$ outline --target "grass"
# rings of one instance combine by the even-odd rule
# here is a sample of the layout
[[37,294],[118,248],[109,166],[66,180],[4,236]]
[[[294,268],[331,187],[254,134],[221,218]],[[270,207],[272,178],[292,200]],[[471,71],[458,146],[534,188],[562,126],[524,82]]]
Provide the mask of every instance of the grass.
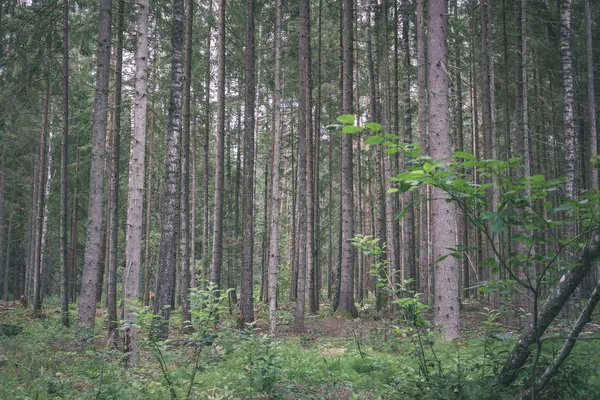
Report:
[[[492,388],[495,375],[512,344],[511,340],[487,340],[480,336],[450,343],[437,342],[420,353],[410,336],[412,332],[394,329],[391,322],[387,322],[356,337],[349,335],[325,337],[314,332],[271,339],[258,329],[237,330],[233,318],[222,316],[214,346],[202,349],[199,366],[190,399],[417,399],[513,399],[516,392],[499,393]],[[0,336],[0,382],[0,399],[171,399],[172,395],[152,352],[147,348],[142,348],[138,367],[130,372],[122,367],[122,352],[106,346],[108,340],[100,335],[92,346],[85,349],[78,348],[73,328],[61,328],[57,304],[46,305],[44,319],[32,319],[27,311],[16,306],[9,308],[0,303],[0,323],[18,325],[24,330],[16,336]],[[547,398],[592,399],[599,392],[600,344],[597,340],[587,340],[577,345],[574,356],[557,377]],[[164,354],[169,376],[176,398],[186,398],[193,366],[193,349],[186,345],[183,337],[174,337]],[[543,355],[546,362],[559,345],[560,341],[548,341]],[[428,372],[424,373],[418,361],[422,355]],[[526,369],[520,380],[525,383],[528,378]],[[436,340],[434,334],[426,340]]]

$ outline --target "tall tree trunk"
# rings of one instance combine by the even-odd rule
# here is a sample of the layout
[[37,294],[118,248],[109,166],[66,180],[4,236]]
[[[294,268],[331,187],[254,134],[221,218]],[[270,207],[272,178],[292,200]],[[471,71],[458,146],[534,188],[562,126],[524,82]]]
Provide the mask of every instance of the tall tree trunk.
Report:
[[[427,55],[428,75],[427,86],[429,94],[428,113],[428,132],[431,139],[430,146],[430,154],[433,159],[443,162],[451,156],[451,143],[449,117],[447,58],[447,38],[448,16],[446,0],[428,0],[428,20]],[[441,328],[444,339],[449,340],[459,337],[458,269],[457,260],[450,256],[436,263],[435,268],[435,285],[434,318],[437,325]],[[448,202],[448,194],[435,186],[432,190],[432,213],[433,259],[435,260],[448,255],[448,248],[456,248],[456,212],[454,204]]]
[[573,77],[572,66],[572,60],[570,40],[571,36],[571,0],[559,0],[560,19],[559,30],[559,41],[561,61],[563,76],[563,118],[565,133],[565,146],[566,150],[565,159],[566,189],[566,194],[568,198],[574,199],[576,195],[576,180],[575,175],[576,151],[574,119]]
[[180,243],[181,294],[182,316],[182,326],[186,331],[191,321],[191,315],[189,295],[192,279],[190,265],[190,248],[192,244],[190,241],[190,229],[193,229],[193,224],[190,224],[190,146],[190,135],[192,64],[192,38],[193,16],[194,9],[193,0],[185,0],[185,43],[184,66],[183,103],[183,121],[182,138],[181,161],[181,182]]
[[[411,63],[409,27],[410,20],[408,6],[408,0],[402,0],[400,5],[402,16],[402,49],[403,55],[402,60],[403,78],[403,89],[404,137],[404,141],[411,144],[413,140],[412,119],[411,90],[412,81],[411,72]],[[415,235],[415,217],[414,196],[413,192],[408,192],[404,197],[404,207],[408,207],[408,209],[402,223],[404,257],[403,264],[406,278],[415,280],[409,287],[416,289],[417,279],[417,257]]]
[[243,197],[242,244],[242,261],[240,295],[242,319],[245,324],[254,322],[253,299],[253,266],[254,232],[254,154],[255,149],[254,142],[255,116],[256,89],[255,76],[255,55],[254,0],[247,0],[246,21],[245,75],[245,97],[244,122]]
[[[317,290],[315,268],[315,243],[314,238],[315,232],[314,223],[315,219],[314,172],[313,126],[312,109],[312,95],[311,52],[310,1],[304,1],[300,3],[300,50],[300,62],[305,63],[302,72],[304,75],[303,84],[300,88],[300,91],[304,92],[304,108],[300,109],[302,115],[299,117],[305,119],[306,161],[306,173],[305,177],[306,181],[307,222],[306,229],[306,296],[308,303],[308,312],[311,314],[317,314],[316,293]],[[302,175],[299,178],[304,179]]]
[[307,235],[308,217],[308,181],[307,177],[311,172],[307,167],[307,147],[308,141],[307,136],[310,129],[307,125],[308,103],[306,87],[308,85],[306,69],[310,67],[306,58],[308,53],[308,18],[309,0],[302,0],[299,4],[299,27],[300,31],[299,40],[299,72],[298,83],[299,87],[298,154],[298,164],[297,175],[298,183],[297,187],[298,209],[298,238],[297,291],[295,317],[295,329],[300,332],[304,330],[304,320],[306,297],[307,276],[310,272],[307,252],[309,248]]
[[[150,143],[148,151],[148,160],[145,164],[146,171],[145,198],[145,234],[144,265],[144,284],[143,303],[146,307],[150,305],[150,277],[151,253],[150,249],[151,243],[151,226],[152,184],[153,170],[152,168],[154,148],[155,115],[151,112],[150,121],[150,127],[148,133],[150,137]],[[142,27],[141,23],[147,21],[147,16],[138,15],[138,25]],[[141,36],[147,36],[147,28],[143,32],[139,27],[138,42],[141,42]],[[143,2],[140,6],[140,10],[143,10],[148,15],[148,4]],[[140,89],[146,89],[147,85],[147,72],[140,71],[140,79],[146,77],[146,86]],[[147,37],[145,41],[137,46],[147,46]],[[134,113],[136,109],[136,102],[134,103]],[[139,106],[143,105],[137,104]]]
[[[417,0],[417,86],[418,120],[419,142],[422,149],[426,152],[428,146],[427,125],[427,75],[426,52],[426,43],[425,26],[426,22],[425,5],[426,0]],[[426,185],[422,185],[420,189],[419,237],[419,253],[418,290],[423,296],[424,303],[428,303],[430,294],[429,287],[429,267],[430,263],[429,252],[429,204],[427,200],[428,189]]]
[[[148,56],[148,26],[149,0],[138,0],[136,3],[138,7],[136,37],[135,70],[135,84],[133,96],[133,130],[130,143],[129,172],[125,255],[126,265],[123,281],[124,313],[124,345],[126,367],[134,367],[137,363],[137,343],[138,335],[136,321],[136,312],[135,303],[139,297],[141,266],[141,247],[143,212],[143,200],[145,161],[148,72],[147,68]],[[151,186],[146,187],[147,193],[151,193]],[[149,198],[147,199],[146,212],[148,213]],[[148,234],[149,221],[147,216],[146,221]],[[148,271],[146,271],[146,282],[148,279]],[[148,174],[151,178],[151,167]],[[148,265],[148,259],[144,260]]]
[[101,249],[102,227],[102,204],[104,188],[104,164],[105,142],[107,127],[108,93],[110,62],[112,0],[100,0],[99,7],[99,28],[96,79],[96,90],[94,108],[94,116],[92,142],[92,156],[90,174],[90,184],[88,208],[88,218],[80,299],[78,317],[78,326],[82,340],[90,337],[95,326],[96,296],[98,279],[97,274]]
[[165,170],[165,187],[161,205],[162,229],[158,264],[156,302],[154,309],[154,313],[161,316],[157,323],[157,333],[158,337],[166,338],[168,336],[170,309],[173,297],[173,284],[175,277],[177,246],[177,226],[179,191],[180,187],[182,110],[183,80],[182,60],[184,13],[184,0],[173,0],[173,18],[171,42],[171,75],[168,124],[167,131],[167,152]]
[[223,259],[223,229],[224,165],[225,114],[225,15],[225,10],[226,4],[225,0],[219,0],[218,21],[218,71],[217,94],[217,116],[216,147],[214,195],[213,232],[212,266],[210,280],[215,283],[218,288],[221,288],[221,279]]
[[[590,151],[590,159],[596,158],[598,155],[596,118],[596,106],[595,97],[594,74],[593,44],[590,0],[585,0],[585,27],[586,31],[585,35],[586,51],[585,57],[586,61],[587,83],[587,98],[588,102],[587,106],[588,124],[588,132]],[[598,190],[599,186],[598,168],[594,167],[593,162],[589,166],[590,172],[590,188]]]
[[[6,227],[7,234],[6,235],[6,250],[4,260],[4,270],[3,295],[3,299],[8,302],[9,296],[9,282],[10,260],[11,233],[12,229],[12,214],[9,214],[8,221]],[[13,294],[15,291],[15,289],[18,285],[18,276],[16,266],[13,271]],[[0,256],[0,263],[4,259]],[[16,300],[17,296],[13,296],[13,300]],[[2,229],[2,224],[0,224],[0,229]],[[0,186],[0,190],[2,189]]]
[[[4,216],[6,207],[5,202],[6,165],[8,140],[4,139],[2,146],[2,150],[0,164],[0,264],[3,260],[4,236]],[[9,272],[7,264],[3,277],[4,283],[3,300],[8,301],[8,284],[9,278],[8,274]],[[7,245],[6,253],[9,253],[9,246]],[[16,284],[16,279],[13,280]]]
[[[62,60],[62,100],[63,102],[61,148],[60,183],[60,220],[59,237],[60,243],[59,247],[60,257],[60,288],[61,310],[61,323],[64,327],[69,326],[69,283],[67,233],[67,176],[68,154],[69,108],[69,27],[68,23],[69,19],[69,0],[63,0],[62,9],[63,17]],[[0,227],[2,223],[2,219],[0,216]],[[1,239],[0,241],[0,250],[1,248]]]
[[268,282],[268,298],[269,304],[268,315],[269,333],[274,335],[276,328],[277,290],[278,286],[279,252],[279,207],[278,205],[280,197],[280,170],[282,141],[281,116],[281,22],[282,18],[281,11],[281,0],[275,0],[274,53],[275,61],[273,103],[273,129],[274,133],[273,142],[273,155],[271,167],[271,216],[268,270],[269,277]]
[[118,4],[117,19],[117,41],[115,51],[116,60],[115,69],[115,109],[113,123],[113,138],[112,142],[109,193],[111,197],[107,227],[109,238],[108,267],[108,294],[107,298],[108,308],[108,334],[117,336],[117,282],[118,260],[118,204],[120,161],[120,139],[122,104],[122,86],[123,52],[124,20],[125,4],[125,0],[117,0]]
[[[42,252],[44,231],[43,227],[44,213],[45,189],[47,181],[47,175],[46,170],[48,153],[47,152],[47,139],[49,128],[49,114],[50,92],[49,73],[46,71],[42,109],[42,120],[40,134],[39,159],[37,186],[36,192],[37,196],[36,202],[35,245],[33,265],[33,312],[35,316],[41,316],[42,297],[41,290],[43,261]],[[48,52],[50,47],[50,37],[46,37]]]
[[210,277],[209,264],[209,228],[210,230],[209,203],[210,173],[209,155],[210,151],[209,145],[210,141],[210,121],[211,115],[210,102],[211,92],[210,88],[211,84],[211,61],[212,17],[212,1],[208,2],[209,7],[206,21],[208,22],[205,55],[204,98],[204,130],[202,146],[203,148],[203,201],[203,216],[202,243],[201,247],[202,251],[201,261],[202,259],[203,272],[202,276],[205,281],[208,281]]
[[[354,235],[353,167],[352,150],[352,136],[348,134],[343,134],[341,148],[341,190],[342,212],[341,247],[342,253],[341,260],[340,291],[339,304],[336,311],[336,315],[351,318],[355,318],[359,315],[354,302],[354,275],[353,271],[355,255],[354,248],[350,240]],[[343,0],[343,32],[342,51],[343,55],[342,72],[342,113],[347,114],[353,114],[354,108],[352,94],[353,90],[353,63],[352,59],[353,41],[353,0]]]

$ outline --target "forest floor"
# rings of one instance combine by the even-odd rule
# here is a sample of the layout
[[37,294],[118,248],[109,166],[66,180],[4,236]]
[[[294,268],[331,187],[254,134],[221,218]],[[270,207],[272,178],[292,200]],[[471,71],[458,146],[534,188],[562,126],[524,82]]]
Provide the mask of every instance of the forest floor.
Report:
[[[209,347],[195,346],[194,337],[181,331],[180,312],[173,313],[169,341],[152,341],[142,332],[140,361],[136,370],[126,370],[122,365],[123,354],[100,329],[92,346],[82,347],[75,338],[75,328],[61,328],[58,299],[49,299],[44,306],[44,318],[36,319],[17,302],[0,302],[0,399],[188,399],[418,399],[512,399],[518,391],[519,385],[503,394],[496,393],[492,383],[518,334],[520,318],[505,310],[493,321],[489,310],[476,302],[463,303],[461,318],[462,340],[444,344],[429,326],[418,329],[408,328],[399,315],[375,312],[370,303],[359,308],[360,316],[353,320],[334,318],[328,305],[324,305],[317,316],[306,315],[304,332],[297,332],[293,325],[294,303],[280,304],[276,339],[266,336],[265,304],[256,304],[257,323],[250,329],[242,331],[236,328],[235,313],[224,313]],[[588,339],[577,345],[573,359],[550,393],[547,399],[597,399],[600,392],[600,327],[597,315],[583,336]],[[578,315],[574,308],[566,311],[549,333],[558,337],[564,336],[564,330]],[[563,342],[559,340],[550,340],[541,358],[545,364]],[[97,325],[101,328],[105,322],[106,309],[98,308]],[[430,313],[424,315],[425,321],[433,317]],[[77,310],[73,308],[70,315],[75,318]]]

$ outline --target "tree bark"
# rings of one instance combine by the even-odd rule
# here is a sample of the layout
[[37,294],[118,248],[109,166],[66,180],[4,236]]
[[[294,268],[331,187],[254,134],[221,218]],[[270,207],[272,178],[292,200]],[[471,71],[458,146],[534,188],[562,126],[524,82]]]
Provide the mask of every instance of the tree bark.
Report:
[[[5,203],[5,194],[6,172],[6,163],[7,155],[8,141],[6,138],[2,144],[2,149],[0,165],[0,264],[3,260],[4,238],[4,218],[6,206]],[[9,278],[8,274],[9,272],[7,264],[3,277],[3,299],[8,302],[8,284]],[[7,255],[9,252],[9,248],[7,245]]]
[[225,22],[225,10],[226,4],[225,0],[219,0],[218,21],[218,55],[217,112],[216,148],[215,171],[215,186],[213,222],[213,239],[212,260],[211,275],[210,280],[216,284],[217,288],[221,289],[221,281],[223,258],[223,206],[224,184],[224,150],[225,128]]
[[[431,221],[433,241],[433,259],[437,261],[434,266],[435,271],[434,286],[435,297],[434,306],[434,321],[441,328],[444,339],[449,340],[459,337],[458,269],[457,260],[453,257],[448,255],[448,248],[456,248],[456,212],[454,204],[448,202],[448,194],[439,189],[433,187],[431,205],[432,210]],[[427,55],[428,75],[427,86],[429,94],[428,111],[428,132],[430,139],[430,154],[433,159],[444,163],[451,155],[451,141],[449,117],[447,58],[447,38],[448,16],[446,0],[428,0],[428,20]]]
[[279,210],[280,188],[280,170],[282,140],[281,117],[281,22],[282,18],[281,11],[281,0],[275,0],[274,53],[275,61],[273,103],[273,129],[274,133],[273,142],[273,155],[271,169],[271,216],[268,270],[269,277],[268,282],[268,297],[269,305],[268,314],[269,334],[274,335],[276,328],[277,290],[278,286],[279,252]]
[[566,194],[568,198],[574,199],[576,194],[575,166],[576,152],[574,117],[573,81],[572,60],[570,40],[571,36],[571,0],[559,0],[560,17],[559,32],[559,42],[561,61],[563,76],[563,118],[565,133],[565,144],[566,152],[565,156]]
[[254,322],[253,297],[253,262],[254,240],[254,153],[255,149],[254,142],[255,116],[256,89],[255,76],[255,55],[254,0],[247,0],[246,21],[245,77],[244,137],[243,180],[243,194],[242,245],[242,259],[240,296],[242,319],[245,324]]
[[[597,134],[596,117],[596,106],[595,97],[594,74],[593,43],[591,13],[590,0],[585,0],[585,28],[586,32],[585,36],[586,50],[585,54],[587,78],[587,98],[588,102],[587,107],[588,124],[589,134],[588,132],[590,151],[590,160],[598,156]],[[589,163],[590,175],[590,188],[597,190],[599,189],[599,183],[598,168]]]
[[96,87],[92,141],[92,156],[90,174],[90,184],[88,208],[88,218],[80,299],[78,317],[78,326],[82,341],[90,337],[95,326],[96,296],[98,279],[97,274],[101,250],[102,226],[102,204],[104,188],[104,164],[105,142],[107,127],[108,93],[110,62],[112,0],[100,0],[99,11],[99,28],[96,79]]
[[[340,295],[336,315],[346,318],[355,318],[359,315],[354,302],[354,264],[355,256],[354,247],[350,241],[354,234],[353,166],[352,149],[352,136],[344,133],[341,138],[341,205],[342,211],[341,248]],[[343,29],[342,52],[343,56],[342,69],[342,113],[347,114],[352,114],[354,109],[352,92],[353,84],[353,62],[352,58],[353,44],[353,21],[354,5],[352,0],[343,0],[342,4],[343,8]]]
[[[426,52],[426,38],[425,29],[426,21],[425,4],[426,0],[417,0],[417,88],[418,118],[419,144],[425,153],[428,147],[427,126],[427,75]],[[429,202],[427,201],[428,189],[426,185],[422,185],[420,189],[419,236],[419,267],[417,284],[418,290],[421,294],[424,302],[428,304],[430,295],[429,286],[429,268],[430,264],[429,249]]]
[[118,261],[118,204],[120,161],[120,134],[121,126],[123,51],[124,22],[125,4],[125,0],[117,0],[118,4],[117,19],[117,41],[115,51],[116,62],[115,65],[115,108],[112,131],[113,135],[110,164],[110,173],[109,194],[111,198],[108,218],[107,229],[109,237],[108,266],[108,293],[107,297],[108,311],[108,332],[109,336],[117,336],[118,319],[117,314],[117,283]]
[[157,336],[163,338],[168,337],[170,309],[173,297],[173,284],[175,277],[177,246],[177,225],[179,192],[180,186],[182,111],[183,79],[182,63],[184,4],[184,0],[173,0],[173,18],[171,42],[171,75],[168,126],[167,131],[167,152],[165,170],[165,186],[161,205],[162,229],[158,264],[156,302],[153,313],[162,316],[157,322]]
[[[126,366],[130,368],[136,366],[138,357],[137,350],[138,333],[136,323],[136,302],[139,297],[141,266],[141,242],[142,234],[145,161],[148,72],[147,68],[148,58],[148,26],[149,0],[138,0],[136,40],[135,67],[135,84],[133,96],[133,130],[130,143],[129,172],[125,253],[126,266],[123,281],[124,313],[124,349]],[[146,187],[147,193],[151,193],[151,186]],[[147,215],[146,223],[148,228],[149,223]],[[148,271],[146,271],[146,280],[148,280]],[[150,203],[147,198],[147,208]],[[153,175],[149,169],[149,176]],[[144,260],[148,265],[148,259]]]
[[[59,247],[60,257],[60,288],[61,310],[61,324],[66,327],[69,326],[69,282],[67,232],[67,222],[68,218],[67,207],[67,176],[68,154],[69,108],[69,4],[69,0],[63,0],[62,9],[63,16],[62,61],[62,98],[63,104],[61,146],[60,183],[60,218],[59,239],[60,243]],[[2,223],[2,219],[0,216],[0,227]]]
[[186,331],[191,321],[191,315],[189,295],[192,280],[190,262],[190,248],[192,244],[190,241],[190,230],[194,228],[193,221],[190,225],[190,136],[192,64],[192,43],[193,13],[194,11],[193,0],[185,0],[185,43],[184,66],[183,103],[183,121],[182,138],[181,161],[181,191],[180,230],[180,255],[182,322],[182,326]]

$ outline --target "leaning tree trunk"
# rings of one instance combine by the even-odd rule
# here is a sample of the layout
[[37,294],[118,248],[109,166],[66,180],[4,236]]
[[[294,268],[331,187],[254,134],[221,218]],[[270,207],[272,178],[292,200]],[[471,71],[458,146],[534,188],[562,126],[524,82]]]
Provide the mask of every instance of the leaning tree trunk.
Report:
[[[127,209],[126,240],[125,251],[126,267],[123,280],[124,316],[124,340],[125,362],[127,367],[134,367],[137,363],[137,343],[138,335],[136,321],[136,309],[135,304],[139,297],[141,265],[141,241],[142,235],[145,155],[146,132],[148,61],[148,24],[149,0],[138,0],[136,4],[138,5],[135,63],[135,84],[133,96],[133,129],[130,144],[129,173]],[[151,192],[151,187],[146,187],[147,192]],[[146,281],[148,278],[148,272],[146,272]]]
[[497,380],[497,384],[502,387],[506,387],[514,382],[520,369],[525,363],[531,353],[531,346],[537,343],[539,339],[567,302],[572,294],[598,259],[600,256],[600,234],[596,233],[588,244],[585,250],[573,268],[569,269],[562,277],[539,311],[537,319],[537,328],[531,323],[525,328],[504,365],[502,370]]
[[101,250],[102,228],[102,204],[104,188],[104,164],[105,140],[107,129],[108,94],[110,63],[112,0],[100,0],[99,9],[99,27],[96,78],[96,91],[94,109],[92,144],[92,155],[90,173],[90,185],[88,207],[88,217],[80,300],[78,316],[78,327],[83,340],[91,337],[95,325],[96,297],[98,277],[97,273]]
[[171,43],[171,74],[169,110],[167,133],[167,152],[165,170],[165,187],[161,204],[162,230],[158,263],[156,301],[154,313],[161,316],[157,323],[157,336],[164,338],[168,337],[170,311],[173,295],[173,282],[175,278],[175,272],[177,248],[177,228],[178,206],[180,183],[181,141],[183,80],[182,61],[184,5],[184,0],[173,0],[173,19]]

